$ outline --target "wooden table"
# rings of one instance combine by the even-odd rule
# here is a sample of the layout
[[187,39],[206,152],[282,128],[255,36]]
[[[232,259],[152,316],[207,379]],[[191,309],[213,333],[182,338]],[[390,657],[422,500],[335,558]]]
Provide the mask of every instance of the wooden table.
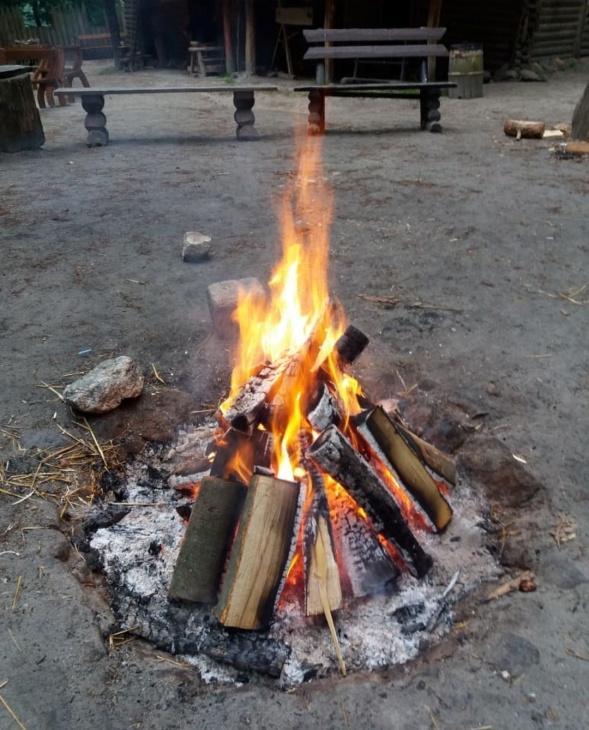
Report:
[[[33,74],[32,81],[37,89],[37,100],[40,108],[46,108],[46,100],[52,108],[55,104],[53,95],[55,90],[64,83],[64,52],[62,48],[37,45],[20,45],[0,48],[0,64],[17,63],[23,63],[27,64],[33,61],[38,64]],[[59,99],[62,105],[67,104],[67,99]]]
[[274,86],[225,86],[137,88],[109,88],[67,89],[63,88],[55,90],[55,95],[59,98],[70,96],[80,97],[82,106],[86,113],[85,126],[88,132],[86,144],[90,147],[107,145],[109,141],[109,135],[106,125],[106,117],[103,111],[106,96],[117,95],[207,93],[232,93],[235,108],[234,119],[236,123],[236,133],[237,139],[242,140],[254,139],[258,137],[253,110],[255,102],[255,92],[274,92],[278,88]]

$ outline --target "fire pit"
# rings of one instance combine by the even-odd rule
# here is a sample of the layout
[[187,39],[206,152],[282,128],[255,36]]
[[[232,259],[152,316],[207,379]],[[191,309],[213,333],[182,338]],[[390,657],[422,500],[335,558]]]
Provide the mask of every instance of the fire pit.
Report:
[[282,257],[269,282],[268,295],[255,291],[243,291],[233,317],[239,332],[229,394],[221,404],[214,421],[181,428],[173,444],[153,446],[127,467],[123,485],[124,500],[111,508],[109,524],[90,529],[89,545],[111,584],[113,607],[122,626],[167,650],[190,657],[205,676],[243,680],[245,670],[267,673],[287,687],[337,668],[342,673],[406,662],[448,630],[452,622],[452,603],[498,572],[496,563],[486,548],[482,525],[483,501],[458,477],[451,458],[413,433],[397,412],[372,401],[350,369],[368,344],[368,337],[347,322],[341,306],[329,296],[327,271],[331,198],[321,173],[319,140],[311,138],[302,145],[297,176],[284,197],[281,212],[283,236]]

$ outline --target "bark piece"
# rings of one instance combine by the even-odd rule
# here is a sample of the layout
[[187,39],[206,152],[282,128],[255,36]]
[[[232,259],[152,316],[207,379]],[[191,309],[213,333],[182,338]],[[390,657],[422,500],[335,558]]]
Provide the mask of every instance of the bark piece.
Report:
[[123,400],[138,397],[142,392],[144,384],[144,378],[136,362],[126,355],[104,361],[83,376],[66,387],[63,394],[65,401],[80,411],[87,413],[105,413],[118,407]]
[[212,477],[205,477],[202,481],[197,499],[194,503],[184,539],[181,545],[169,591],[170,598],[187,601],[212,604],[216,602],[223,567],[228,546],[234,533],[236,524],[245,495],[245,487],[237,483]]
[[269,624],[284,581],[284,577],[296,540],[296,527],[299,511],[299,484],[263,475],[254,475],[250,483],[234,543],[232,547],[217,606],[214,612],[224,626],[251,630],[264,628]]
[[373,524],[375,529],[395,545],[412,573],[420,578],[431,569],[432,558],[423,550],[405,521],[393,495],[381,480],[370,465],[354,448],[345,436],[334,426],[330,426],[316,440],[308,451],[309,457],[334,479],[349,491],[351,495],[366,512]]
[[508,136],[520,138],[542,138],[545,130],[545,123],[540,121],[517,120],[513,119],[507,119],[504,124],[504,133]]
[[358,430],[369,444],[394,469],[409,492],[421,506],[437,529],[442,530],[446,528],[452,517],[452,509],[439,491],[435,482],[424,466],[418,448],[406,434],[402,433],[381,407],[376,407],[363,417],[362,423],[358,426]]

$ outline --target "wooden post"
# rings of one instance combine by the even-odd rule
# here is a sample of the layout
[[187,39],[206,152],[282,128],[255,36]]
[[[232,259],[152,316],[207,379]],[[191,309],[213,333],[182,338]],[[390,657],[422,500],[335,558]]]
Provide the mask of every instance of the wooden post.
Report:
[[95,95],[81,96],[81,100],[82,106],[86,112],[85,126],[88,132],[87,139],[87,147],[108,146],[109,136],[106,126],[106,117],[102,110],[104,106],[104,97],[101,93]]
[[225,57],[226,73],[230,75],[234,73],[235,69],[232,34],[231,10],[232,0],[222,0],[222,9],[223,29],[224,41]]
[[0,152],[15,152],[23,150],[39,149],[44,143],[45,139],[39,113],[34,99],[31,82],[26,68],[17,66],[0,67],[0,108],[2,112],[0,116]]
[[[430,0],[428,12],[427,27],[439,27],[442,7],[442,0]],[[428,57],[427,66],[427,70],[428,80],[435,81],[436,71],[436,58],[432,56]],[[432,41],[427,41],[428,45],[432,43]]]
[[258,133],[255,127],[255,116],[253,110],[255,102],[255,98],[253,89],[248,91],[234,91],[234,105],[236,110],[234,114],[234,118],[237,126],[236,131],[236,137],[240,140],[248,140],[257,139]]
[[254,0],[245,0],[245,22],[246,26],[245,31],[245,70],[247,75],[255,75],[256,69],[256,55],[255,32],[255,7]]
[[[325,0],[324,29],[333,28],[335,18],[336,0]],[[324,83],[328,84],[332,82],[333,72],[333,59],[325,59],[325,78]],[[328,47],[332,44],[326,42],[324,47]]]

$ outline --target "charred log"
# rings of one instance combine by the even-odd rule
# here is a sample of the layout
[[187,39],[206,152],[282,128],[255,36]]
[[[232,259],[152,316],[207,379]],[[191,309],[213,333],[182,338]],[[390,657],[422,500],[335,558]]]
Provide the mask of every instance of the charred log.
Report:
[[401,512],[392,494],[365,459],[358,453],[344,435],[335,426],[331,426],[318,437],[309,450],[309,457],[340,484],[348,490],[351,495],[367,513],[375,528],[379,532],[396,546],[411,572],[421,578],[431,569],[432,559],[422,548],[405,522]]
[[232,547],[217,606],[215,612],[221,623],[226,626],[251,630],[265,628],[269,623],[281,590],[286,570],[296,542],[296,527],[299,511],[300,484],[255,474],[250,483],[234,543]]
[[351,364],[359,357],[369,343],[369,338],[362,332],[350,324],[335,344],[335,350],[339,357],[341,363],[345,364]]
[[347,493],[342,489],[329,494],[331,521],[335,546],[342,571],[341,577],[344,591],[356,598],[391,592],[399,575],[399,571],[388,554],[380,543],[368,522],[359,514],[357,505]]
[[329,426],[333,424],[339,425],[342,419],[341,408],[338,400],[325,383],[320,383],[316,394],[311,403],[307,412],[307,419],[311,425],[316,431],[320,432],[324,430]]

